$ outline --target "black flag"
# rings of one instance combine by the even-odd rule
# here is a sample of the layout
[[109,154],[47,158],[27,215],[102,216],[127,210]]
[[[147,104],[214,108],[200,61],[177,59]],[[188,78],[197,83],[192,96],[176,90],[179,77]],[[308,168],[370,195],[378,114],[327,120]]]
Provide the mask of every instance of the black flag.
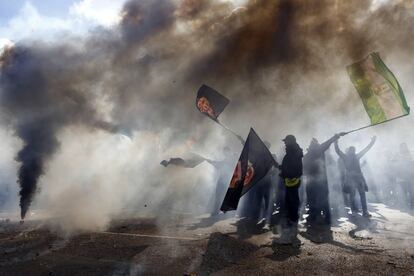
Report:
[[245,144],[239,159],[237,163],[225,197],[220,210],[224,212],[232,210],[236,210],[240,199],[249,189],[263,178],[275,163],[275,162],[269,150],[258,136],[255,131],[251,128]]
[[206,115],[216,122],[219,116],[228,104],[231,101],[212,88],[206,85],[202,85],[199,89],[197,95],[196,102],[196,106],[200,112]]
[[169,165],[173,165],[186,168],[193,168],[200,164],[207,159],[194,153],[191,153],[187,158],[183,158],[179,157],[175,158],[170,158],[168,161],[166,160],[161,161],[160,164],[166,167]]

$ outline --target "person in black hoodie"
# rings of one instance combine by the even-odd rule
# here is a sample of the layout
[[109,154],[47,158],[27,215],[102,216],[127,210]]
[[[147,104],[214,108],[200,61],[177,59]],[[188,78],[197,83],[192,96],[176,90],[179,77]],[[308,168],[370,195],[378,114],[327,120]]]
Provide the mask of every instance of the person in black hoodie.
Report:
[[281,243],[291,243],[297,237],[297,225],[299,218],[299,207],[300,203],[299,196],[299,188],[303,171],[302,162],[303,152],[299,145],[297,144],[295,136],[291,135],[287,135],[285,139],[283,139],[286,147],[286,153],[279,168],[280,168],[280,176],[283,180],[286,187],[285,198],[285,208],[287,219],[284,231],[282,231]]

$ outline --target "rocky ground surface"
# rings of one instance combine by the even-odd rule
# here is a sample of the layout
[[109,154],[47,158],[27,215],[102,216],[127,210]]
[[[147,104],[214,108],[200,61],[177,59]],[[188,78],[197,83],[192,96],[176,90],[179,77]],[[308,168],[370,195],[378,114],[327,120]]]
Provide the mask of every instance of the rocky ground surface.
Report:
[[171,220],[161,222],[151,218],[124,218],[113,221],[110,228],[103,232],[87,232],[65,237],[48,229],[47,220],[28,220],[24,224],[3,218],[0,224],[0,275],[246,275],[414,275],[414,215],[377,204],[370,206],[373,216],[369,219],[358,216],[350,216],[339,219],[331,228],[306,228],[302,223],[299,232],[299,243],[294,246],[286,246],[272,245],[272,240],[279,236],[269,231],[265,231],[256,226],[242,220],[222,217],[219,221],[206,217],[195,218],[174,216]]

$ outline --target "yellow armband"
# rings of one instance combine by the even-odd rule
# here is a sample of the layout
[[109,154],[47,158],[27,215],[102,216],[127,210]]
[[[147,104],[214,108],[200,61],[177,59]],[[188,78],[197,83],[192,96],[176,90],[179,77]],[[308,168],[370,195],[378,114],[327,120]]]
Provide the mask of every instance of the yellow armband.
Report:
[[297,186],[300,182],[300,178],[285,178],[284,180],[286,188],[287,187],[293,187]]

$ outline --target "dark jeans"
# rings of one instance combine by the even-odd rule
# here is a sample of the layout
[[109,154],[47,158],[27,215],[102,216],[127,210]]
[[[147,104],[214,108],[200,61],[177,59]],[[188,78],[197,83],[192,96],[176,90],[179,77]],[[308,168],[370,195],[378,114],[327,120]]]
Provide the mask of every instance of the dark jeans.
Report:
[[323,212],[325,223],[330,224],[331,220],[330,208],[329,203],[329,194],[327,184],[323,183],[321,184],[316,182],[307,183],[306,189],[307,195],[307,200],[309,208],[309,213],[308,222],[314,222]]
[[272,184],[273,183],[270,182],[266,183],[259,183],[260,185],[256,191],[257,206],[259,207],[258,214],[259,212],[259,218],[265,218],[267,223],[270,223],[272,214],[273,212],[273,189]]
[[255,220],[266,218],[266,222],[270,223],[273,210],[273,190],[270,182],[266,183],[264,182],[260,182],[253,187],[243,196],[241,206],[239,213],[240,216]]
[[352,189],[350,195],[350,203],[352,212],[357,212],[358,210],[358,209],[355,198],[356,191],[358,191],[359,195],[360,195],[361,205],[363,213],[367,213],[368,212],[367,208],[367,204],[365,192],[363,189]]
[[297,223],[299,219],[299,212],[298,214],[300,202],[299,197],[299,190],[300,182],[297,186],[293,187],[286,187],[285,198],[286,210],[288,221],[289,222],[293,223]]
[[284,183],[283,178],[281,178],[277,181],[276,192],[276,201],[275,199],[276,208],[282,210],[285,205],[286,189],[286,187]]
[[239,211],[239,215],[246,218],[253,219],[258,219],[259,214],[260,210],[256,203],[256,186],[254,186],[241,198]]
[[409,208],[414,209],[414,187],[410,181],[402,181],[398,183],[401,187],[403,193],[404,199],[405,200],[404,204],[408,206]]

